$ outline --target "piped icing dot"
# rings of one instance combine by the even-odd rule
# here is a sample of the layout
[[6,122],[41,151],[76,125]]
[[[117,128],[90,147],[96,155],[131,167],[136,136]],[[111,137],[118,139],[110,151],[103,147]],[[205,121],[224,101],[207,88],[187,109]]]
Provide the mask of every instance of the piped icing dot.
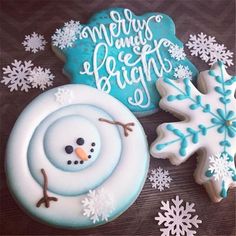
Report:
[[73,151],[73,147],[71,145],[67,145],[65,148],[65,152],[68,154],[71,154]]
[[75,163],[73,164],[76,164],[77,166],[78,162],[77,160],[73,162]]
[[71,165],[72,161],[70,160],[68,160],[67,163],[69,165]]
[[85,162],[81,160],[80,163],[81,164],[83,164]]
[[90,152],[94,152],[94,151],[93,147],[91,150],[90,148]]
[[78,145],[83,145],[84,143],[84,139],[82,138],[78,138],[76,142]]
[[96,144],[94,142],[90,145],[94,147]]
[[91,157],[91,155],[88,155],[89,160]]
[[227,125],[225,126],[231,126],[233,124],[232,120],[226,120],[225,124]]

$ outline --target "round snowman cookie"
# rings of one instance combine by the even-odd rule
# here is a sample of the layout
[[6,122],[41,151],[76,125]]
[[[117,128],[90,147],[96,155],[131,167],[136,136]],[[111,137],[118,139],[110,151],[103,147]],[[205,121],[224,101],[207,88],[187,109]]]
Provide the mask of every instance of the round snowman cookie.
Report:
[[121,103],[111,96],[86,85],[65,85],[48,91],[35,98],[25,109],[18,119],[13,129],[8,142],[6,156],[6,170],[9,187],[15,199],[30,215],[43,222],[58,227],[73,229],[86,228],[103,224],[114,219],[124,212],[137,198],[144,184],[149,166],[149,159],[148,148],[145,134],[141,125],[132,113]]

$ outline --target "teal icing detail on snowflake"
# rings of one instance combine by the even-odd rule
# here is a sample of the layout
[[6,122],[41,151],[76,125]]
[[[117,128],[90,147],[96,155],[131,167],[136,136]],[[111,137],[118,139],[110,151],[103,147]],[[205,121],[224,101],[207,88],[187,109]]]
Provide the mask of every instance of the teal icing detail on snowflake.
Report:
[[[174,110],[179,114],[183,113],[187,116],[184,126],[182,122],[178,122],[161,125],[158,133],[162,134],[153,144],[151,148],[151,154],[157,158],[163,154],[173,162],[171,163],[178,164],[186,160],[194,151],[211,146],[210,150],[213,155],[217,156],[216,162],[220,164],[224,163],[224,169],[222,170],[220,166],[213,170],[210,163],[205,173],[206,181],[211,180],[218,181],[220,187],[219,198],[227,197],[227,190],[230,185],[229,179],[236,182],[236,174],[234,162],[234,158],[236,153],[236,101],[234,96],[236,87],[236,76],[229,76],[225,70],[224,66],[221,62],[217,62],[209,71],[200,73],[199,78],[206,94],[200,93],[192,84],[190,80],[184,79],[177,82],[171,79],[165,78],[161,81],[157,83],[157,87],[160,92],[165,90],[162,100],[163,108],[171,112]],[[206,156],[204,157],[213,160],[213,157]],[[224,171],[223,174],[216,171]],[[201,141],[204,137],[204,143]],[[217,174],[218,178],[214,178]],[[199,119],[196,119],[196,114]],[[171,152],[175,155],[170,155]],[[163,88],[161,91],[159,88]]]

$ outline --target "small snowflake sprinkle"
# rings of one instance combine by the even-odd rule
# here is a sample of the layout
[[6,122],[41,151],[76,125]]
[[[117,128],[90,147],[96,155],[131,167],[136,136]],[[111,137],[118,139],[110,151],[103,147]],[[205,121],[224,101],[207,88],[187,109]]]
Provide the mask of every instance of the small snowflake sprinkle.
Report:
[[183,200],[180,199],[177,195],[176,198],[171,200],[173,204],[172,203],[171,205],[169,201],[166,202],[162,201],[162,205],[160,209],[164,211],[164,213],[163,214],[159,212],[157,217],[154,219],[158,221],[158,225],[164,224],[165,227],[160,229],[161,233],[162,232],[161,236],[168,236],[172,235],[179,236],[193,236],[197,232],[191,228],[193,226],[198,229],[198,224],[202,223],[202,221],[198,219],[198,215],[192,216],[192,214],[190,214],[195,212],[194,205],[193,203],[191,204],[187,202],[183,206]]
[[230,51],[223,45],[225,44],[218,44],[216,41],[215,37],[209,36],[205,34],[201,33],[197,35],[190,35],[189,41],[187,42],[186,46],[190,49],[191,55],[196,56],[198,56],[204,61],[210,65],[212,65],[216,62],[218,61],[222,61],[225,65],[226,69],[229,66],[233,65],[233,59],[232,61],[233,54],[234,53]]
[[14,90],[18,91],[19,88],[22,91],[28,92],[28,91],[31,87],[29,79],[29,77],[31,73],[32,67],[33,65],[31,61],[27,61],[21,62],[23,61],[14,60],[14,62],[10,64],[13,66],[9,66],[9,65],[5,68],[3,68],[3,73],[4,75],[2,81],[1,79],[1,83],[8,85],[8,88],[10,88],[10,92],[14,91]]
[[46,43],[47,43],[46,40],[45,40],[43,35],[38,34],[34,32],[30,35],[26,35],[25,37],[25,41],[22,42],[22,43],[24,46],[26,51],[32,51],[34,53],[38,52],[40,50],[44,50]]
[[62,105],[69,104],[72,102],[73,98],[73,94],[71,90],[64,88],[58,88],[57,92],[55,93],[56,101]]
[[114,209],[113,205],[113,201],[109,193],[108,193],[102,188],[103,189],[95,190],[90,190],[88,194],[87,193],[87,197],[82,200],[83,210],[83,215],[87,217],[92,220],[94,224],[97,222],[103,221],[107,221],[110,216],[110,215]]
[[151,175],[150,173],[149,179],[152,185],[152,188],[159,189],[161,191],[165,190],[163,189],[171,187],[169,185],[172,180],[173,179],[169,176],[169,172],[167,170],[163,170],[163,169],[159,167],[159,168],[151,170]]
[[184,49],[179,47],[178,45],[170,45],[168,52],[170,53],[171,57],[177,60],[177,61],[184,60],[186,58],[186,54],[184,53]]
[[231,164],[228,159],[229,159],[228,154],[226,153],[222,153],[224,154],[219,154],[209,157],[210,161],[209,167],[209,171],[211,171],[211,174],[212,172],[215,179],[215,180],[224,179],[230,177],[232,177],[233,173],[232,171],[231,173]]
[[184,79],[186,78],[191,80],[192,78],[192,73],[189,68],[188,66],[179,65],[178,67],[174,68],[174,77],[177,79]]
[[65,23],[64,26],[66,28],[70,28],[68,29],[72,30],[77,34],[79,34],[82,28],[82,26],[79,21],[70,20],[70,21]]
[[39,89],[43,90],[48,87],[53,85],[53,80],[55,76],[52,74],[51,73],[50,69],[45,69],[41,67],[35,67],[31,72],[29,78],[30,83],[31,83],[33,88],[41,88]]
[[79,21],[75,21],[71,20],[71,21],[65,23],[63,28],[61,29],[56,29],[56,31],[52,37],[52,43],[53,45],[58,47],[61,49],[67,48],[68,47],[72,47],[77,38],[77,35],[80,34],[80,31],[82,27]]

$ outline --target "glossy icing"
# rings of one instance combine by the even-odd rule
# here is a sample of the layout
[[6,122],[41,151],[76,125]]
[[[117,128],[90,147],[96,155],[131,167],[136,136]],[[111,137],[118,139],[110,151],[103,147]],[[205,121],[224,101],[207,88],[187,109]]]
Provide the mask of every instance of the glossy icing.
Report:
[[173,164],[178,165],[182,163],[198,150],[199,154],[199,161],[195,176],[197,182],[206,186],[211,198],[215,201],[219,201],[227,196],[227,192],[228,188],[236,186],[236,173],[234,159],[236,152],[236,102],[235,98],[236,84],[236,76],[232,76],[228,75],[223,64],[219,61],[208,71],[201,72],[198,79],[199,91],[194,87],[191,82],[185,79],[181,81],[175,81],[168,79],[162,79],[157,82],[157,88],[163,97],[159,105],[164,109],[185,119],[180,122],[169,123],[160,125],[157,129],[158,137],[151,147],[151,153],[154,157],[163,158],[169,158]]
[[[90,190],[99,191],[104,188],[112,197],[114,208],[108,218],[109,222],[125,211],[135,200],[139,194],[145,181],[149,162],[146,138],[142,126],[130,111],[117,100],[110,96],[88,86],[82,85],[66,85],[48,91],[35,98],[25,109],[18,119],[13,129],[8,142],[6,155],[6,170],[9,187],[13,195],[21,206],[34,217],[48,224],[65,228],[84,228],[104,224],[106,220],[99,220],[94,224],[92,220],[84,215],[84,209],[82,202]],[[112,122],[119,121],[125,124],[133,123],[132,129],[126,137],[123,127],[115,124],[110,124],[100,121],[100,117]],[[54,199],[48,202],[48,209],[45,203],[48,197]]]
[[[61,50],[57,47],[54,47],[55,51],[64,56],[65,62],[64,72],[71,78],[72,83],[86,84],[108,93],[117,98],[133,112],[137,115],[146,115],[156,111],[158,107],[159,96],[155,88],[155,83],[158,78],[163,77],[173,77],[174,73],[174,69],[181,65],[188,67],[194,78],[197,74],[196,68],[187,60],[183,51],[183,44],[175,37],[175,26],[171,18],[165,14],[157,13],[150,13],[140,16],[136,16],[129,9],[115,8],[102,11],[93,16],[87,24],[82,26],[72,47],[66,47]],[[173,54],[173,48],[181,50],[181,55]]]

